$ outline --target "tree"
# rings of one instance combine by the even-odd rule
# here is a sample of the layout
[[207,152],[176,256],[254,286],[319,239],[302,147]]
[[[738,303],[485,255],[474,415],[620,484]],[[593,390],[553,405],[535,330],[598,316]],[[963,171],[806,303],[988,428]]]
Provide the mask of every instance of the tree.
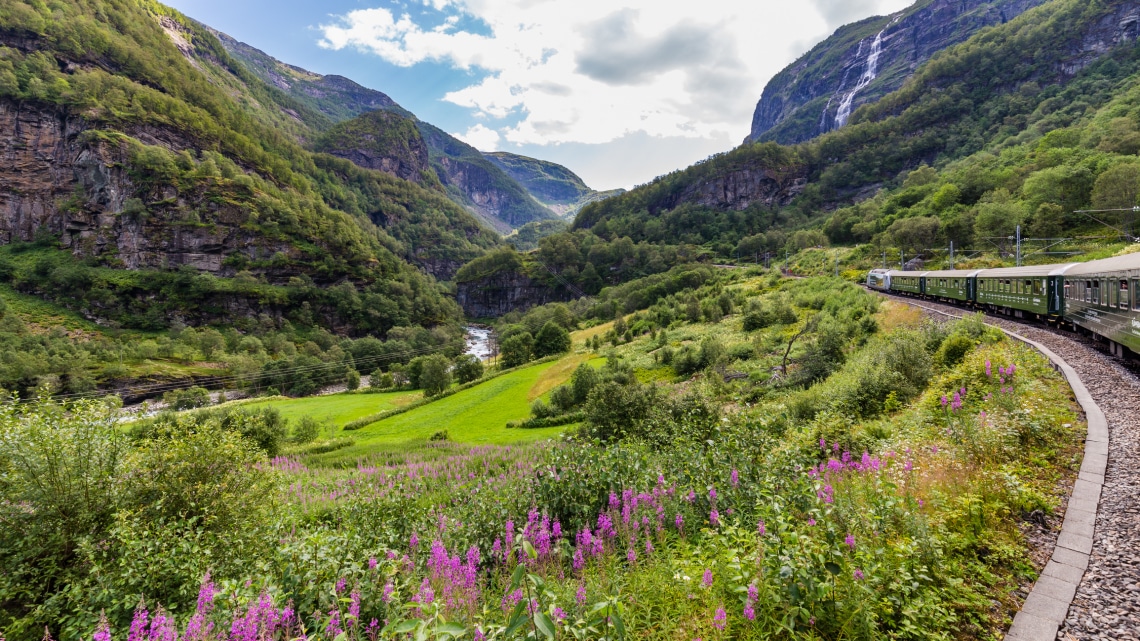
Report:
[[355,391],[360,387],[361,381],[361,376],[359,372],[354,369],[349,369],[346,375],[346,388],[350,391]]
[[501,353],[502,363],[504,367],[515,367],[526,363],[531,360],[534,342],[533,336],[527,332],[522,332],[511,336],[502,342],[501,347]]
[[437,354],[425,358],[422,363],[419,380],[426,396],[435,396],[446,390],[451,384],[451,374],[449,370],[450,363],[444,356]]
[[912,255],[932,247],[936,244],[941,222],[937,217],[914,217],[897,220],[888,228],[887,232],[893,240],[895,245]]
[[1093,188],[1092,197],[1093,208],[1104,209],[1130,208],[1136,205],[1140,191],[1140,166],[1129,163],[1114,166],[1102,173],[1097,179]]
[[551,355],[564,353],[570,350],[571,340],[567,330],[553,321],[547,321],[535,336],[533,349],[535,356],[540,358]]
[[197,346],[205,359],[210,360],[214,353],[224,348],[226,344],[225,336],[217,330],[212,328],[207,328],[199,331],[196,336]]
[[453,373],[457,381],[461,383],[465,383],[477,380],[483,375],[484,369],[482,362],[476,357],[470,354],[461,354],[455,360],[453,369]]

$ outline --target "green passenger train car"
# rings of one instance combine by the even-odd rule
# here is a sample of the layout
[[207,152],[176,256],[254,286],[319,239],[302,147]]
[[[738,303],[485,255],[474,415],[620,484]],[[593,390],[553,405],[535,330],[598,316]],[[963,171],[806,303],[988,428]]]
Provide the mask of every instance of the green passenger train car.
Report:
[[923,291],[923,274],[926,272],[911,272],[895,271],[893,270],[889,272],[889,288],[893,291],[899,291],[916,294],[921,294]]
[[1134,352],[1140,353],[1140,253],[1071,265],[1062,268],[1063,290],[1063,314],[1066,321],[1128,348]]
[[925,282],[924,292],[928,297],[966,302],[974,300],[974,293],[975,277],[979,270],[943,270],[927,272],[923,275]]
[[1059,314],[1060,310],[1054,309],[1055,297],[1051,296],[1050,286],[1056,287],[1056,281],[1050,278],[1051,273],[1057,270],[1058,265],[990,269],[979,271],[976,277],[976,303],[996,309],[1012,310],[1016,316],[1023,316],[1027,313],[1043,317]]

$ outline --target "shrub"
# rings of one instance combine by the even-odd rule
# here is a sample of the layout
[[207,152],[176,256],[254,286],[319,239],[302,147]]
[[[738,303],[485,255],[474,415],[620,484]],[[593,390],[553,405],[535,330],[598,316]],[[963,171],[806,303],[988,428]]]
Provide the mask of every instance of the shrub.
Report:
[[648,417],[652,408],[658,400],[658,395],[655,387],[643,385],[624,385],[611,381],[598,384],[590,393],[584,409],[586,421],[582,429],[583,435],[603,441],[620,440],[635,433],[639,423]]
[[377,389],[389,389],[395,386],[394,378],[392,374],[378,369],[370,375],[370,379],[369,381],[370,387]]
[[291,441],[297,444],[305,444],[310,443],[316,440],[320,434],[321,429],[321,425],[316,419],[306,414],[299,419],[293,429]]
[[562,385],[553,389],[550,394],[550,405],[562,413],[570,410],[577,404],[573,390],[570,386]]
[[189,388],[180,390],[172,390],[164,393],[163,400],[169,408],[177,411],[202,407],[210,404],[210,396],[208,390],[199,386],[193,386]]
[[533,348],[534,355],[539,358],[551,355],[566,353],[571,347],[571,342],[569,334],[565,328],[553,321],[547,321],[535,336]]
[[462,354],[455,358],[453,373],[457,381],[462,384],[477,380],[482,377],[484,370],[483,363],[476,357],[470,354]]
[[449,370],[450,363],[444,356],[436,354],[425,358],[422,363],[422,369],[419,376],[420,385],[423,389],[425,396],[435,396],[446,390],[451,384],[451,374]]
[[572,390],[575,405],[579,405],[585,402],[591,390],[600,382],[601,378],[598,372],[590,365],[583,363],[578,366],[571,376],[570,383],[570,387]]
[[501,356],[503,366],[507,368],[516,367],[529,362],[532,358],[534,339],[527,331],[513,336],[504,340],[501,345]]
[[954,367],[961,362],[974,346],[974,341],[966,335],[962,333],[955,332],[946,338],[938,349],[934,356],[934,362],[943,367],[948,368]]
[[352,391],[359,389],[361,382],[361,376],[359,372],[354,369],[349,369],[346,375],[346,386],[347,390]]

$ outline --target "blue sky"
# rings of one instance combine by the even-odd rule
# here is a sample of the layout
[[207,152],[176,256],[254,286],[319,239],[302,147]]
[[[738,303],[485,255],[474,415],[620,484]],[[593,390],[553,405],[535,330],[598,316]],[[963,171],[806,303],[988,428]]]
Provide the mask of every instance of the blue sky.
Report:
[[912,0],[703,0],[699,2],[602,0],[328,0],[166,0],[178,10],[290,64],[323,74],[339,74],[385,93],[418,116],[486,151],[503,150],[564,163],[595,189],[633,186],[739,144],[750,128],[751,113],[768,79],[844,22],[900,10]]

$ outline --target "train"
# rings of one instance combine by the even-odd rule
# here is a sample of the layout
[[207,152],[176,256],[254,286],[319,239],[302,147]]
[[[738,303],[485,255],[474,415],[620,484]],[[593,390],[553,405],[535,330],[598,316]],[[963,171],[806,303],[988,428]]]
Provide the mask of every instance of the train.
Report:
[[865,282],[870,289],[949,303],[985,311],[1067,327],[1095,337],[1107,344],[1112,354],[1121,358],[1136,357],[1140,352],[1140,252],[1085,262],[988,269],[915,271],[872,269]]

